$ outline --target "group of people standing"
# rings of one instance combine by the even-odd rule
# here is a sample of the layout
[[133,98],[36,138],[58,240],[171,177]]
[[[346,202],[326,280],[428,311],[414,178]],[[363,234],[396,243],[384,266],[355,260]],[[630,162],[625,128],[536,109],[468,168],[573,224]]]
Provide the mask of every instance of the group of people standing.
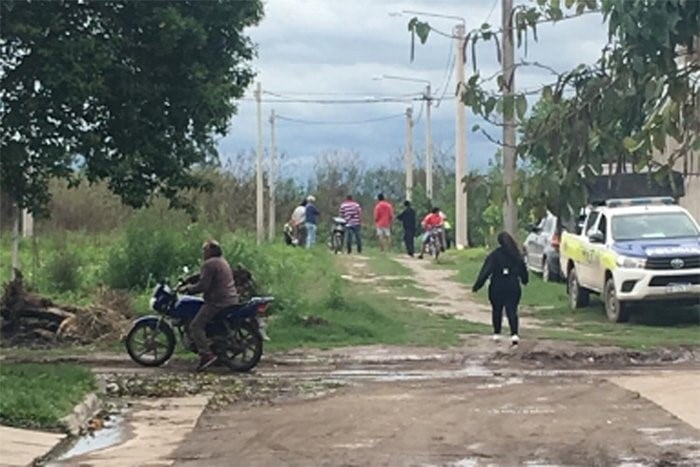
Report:
[[[373,213],[374,224],[381,251],[390,251],[392,247],[392,226],[395,221],[401,222],[403,229],[403,237],[406,253],[413,258],[415,254],[415,241],[420,226],[424,231],[421,251],[418,258],[422,258],[423,251],[428,242],[428,233],[433,229],[439,228],[442,232],[442,241],[443,249],[450,247],[450,227],[445,214],[438,208],[433,208],[418,224],[416,212],[408,200],[403,203],[404,209],[400,214],[395,215],[394,207],[381,192],[377,197]],[[320,212],[316,206],[314,196],[308,196],[294,210],[289,221],[285,225],[285,240],[290,245],[304,246],[310,249],[316,242],[316,234]],[[348,195],[338,209],[339,220],[342,220],[345,233],[345,241],[347,252],[351,254],[354,244],[358,253],[362,253],[362,208],[352,195]]]

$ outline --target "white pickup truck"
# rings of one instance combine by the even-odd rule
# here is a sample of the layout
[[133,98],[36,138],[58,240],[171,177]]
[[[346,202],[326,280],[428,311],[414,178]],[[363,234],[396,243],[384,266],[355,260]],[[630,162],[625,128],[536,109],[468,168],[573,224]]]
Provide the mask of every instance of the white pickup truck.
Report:
[[669,305],[700,305],[700,226],[685,209],[675,204],[671,198],[610,199],[602,206],[593,207],[588,214],[580,234],[564,233],[561,238],[560,259],[561,270],[566,278],[570,305],[574,310],[588,305],[590,292],[602,295],[607,317],[614,322],[628,321],[630,308],[634,303],[659,301]]

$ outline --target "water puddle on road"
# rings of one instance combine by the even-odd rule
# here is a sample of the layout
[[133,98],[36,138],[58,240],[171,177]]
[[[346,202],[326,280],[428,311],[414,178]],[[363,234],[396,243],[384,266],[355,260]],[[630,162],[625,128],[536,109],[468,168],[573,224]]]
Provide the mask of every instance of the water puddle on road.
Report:
[[64,452],[54,460],[46,464],[47,467],[56,467],[69,465],[73,465],[72,460],[80,456],[121,444],[129,438],[129,434],[125,424],[126,410],[121,410],[118,414],[111,415],[103,420],[103,424],[101,428],[81,436]]

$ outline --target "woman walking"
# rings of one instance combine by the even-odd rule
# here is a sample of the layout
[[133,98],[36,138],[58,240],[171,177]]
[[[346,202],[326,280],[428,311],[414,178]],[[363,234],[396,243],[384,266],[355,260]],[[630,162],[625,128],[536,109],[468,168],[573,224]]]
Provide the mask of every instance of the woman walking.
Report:
[[512,236],[504,231],[497,236],[499,247],[489,254],[484,263],[472,290],[476,292],[483,287],[487,279],[490,279],[489,292],[489,300],[492,306],[492,321],[494,333],[493,340],[499,340],[501,332],[503,311],[505,309],[511,333],[511,341],[513,345],[517,345],[519,341],[518,332],[518,319],[517,310],[521,296],[521,290],[520,281],[525,286],[528,282],[528,272],[522,257],[521,252]]

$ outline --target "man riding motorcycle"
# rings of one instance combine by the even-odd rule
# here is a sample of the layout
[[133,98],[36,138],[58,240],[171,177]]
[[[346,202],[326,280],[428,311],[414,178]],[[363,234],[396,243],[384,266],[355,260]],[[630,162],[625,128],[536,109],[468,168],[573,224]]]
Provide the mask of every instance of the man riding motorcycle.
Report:
[[196,346],[200,357],[200,362],[196,371],[202,371],[215,363],[218,358],[211,350],[211,344],[206,335],[206,325],[221,311],[239,303],[239,297],[232,270],[228,262],[224,259],[221,247],[217,241],[209,240],[202,245],[203,261],[200,273],[186,279],[181,289],[184,293],[191,294],[203,293],[204,303],[190,325],[189,333]]
[[[425,216],[421,223],[422,226],[425,232],[423,238],[421,252],[418,258],[422,260],[428,244],[430,243],[430,237],[432,230],[443,227],[443,218],[440,214],[440,208],[434,207],[429,214]],[[441,237],[441,250],[444,250]]]

